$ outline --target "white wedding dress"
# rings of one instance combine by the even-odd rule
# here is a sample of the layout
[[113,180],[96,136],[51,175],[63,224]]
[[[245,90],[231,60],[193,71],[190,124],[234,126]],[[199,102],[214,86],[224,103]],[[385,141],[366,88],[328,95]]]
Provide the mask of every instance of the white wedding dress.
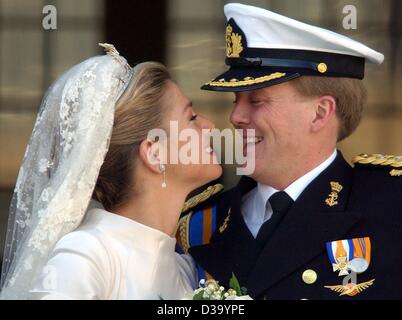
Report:
[[162,232],[132,220],[104,210],[100,203],[92,200],[91,205],[82,224],[74,231],[61,238],[54,249],[48,262],[39,278],[35,287],[31,292],[34,298],[41,299],[175,299],[180,299],[193,290],[196,276],[194,264],[190,256],[182,256],[174,252],[176,240]]

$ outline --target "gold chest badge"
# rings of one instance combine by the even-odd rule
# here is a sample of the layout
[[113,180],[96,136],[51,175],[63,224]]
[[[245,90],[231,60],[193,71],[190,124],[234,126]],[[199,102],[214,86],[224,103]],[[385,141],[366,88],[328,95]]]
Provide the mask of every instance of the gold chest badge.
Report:
[[353,283],[349,283],[345,285],[327,286],[324,287],[330,289],[333,291],[337,292],[341,296],[343,295],[354,296],[359,293],[360,293],[366,289],[374,283],[375,279],[362,283],[358,284]]

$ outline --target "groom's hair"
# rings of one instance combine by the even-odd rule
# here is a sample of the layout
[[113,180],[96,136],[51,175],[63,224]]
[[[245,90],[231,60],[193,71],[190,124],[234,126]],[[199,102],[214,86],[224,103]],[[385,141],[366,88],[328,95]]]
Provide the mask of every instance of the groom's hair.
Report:
[[167,81],[171,78],[165,66],[155,62],[146,62],[137,65],[133,70],[133,74],[129,85],[116,104],[116,109],[114,119],[113,129],[109,148],[99,174],[93,196],[97,201],[101,202],[105,209],[110,211],[124,203],[130,195],[134,185],[133,177],[135,176],[134,167],[138,154],[140,143],[147,138],[148,132],[152,129],[161,127],[164,114],[163,101]]
[[326,95],[331,96],[336,100],[336,115],[339,120],[339,124],[337,141],[339,142],[349,136],[358,126],[362,116],[363,108],[367,99],[367,92],[362,81],[358,79],[345,78],[306,76],[302,76],[290,81],[290,82],[302,96],[313,97],[318,97]]

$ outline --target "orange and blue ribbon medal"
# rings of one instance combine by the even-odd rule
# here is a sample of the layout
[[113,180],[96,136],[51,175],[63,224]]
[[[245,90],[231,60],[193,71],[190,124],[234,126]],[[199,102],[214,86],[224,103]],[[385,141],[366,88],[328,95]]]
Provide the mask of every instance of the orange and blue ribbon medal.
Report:
[[348,275],[350,271],[354,272],[359,273],[366,271],[370,263],[371,253],[371,245],[369,237],[363,237],[365,238],[360,238],[341,240],[332,241],[326,243],[327,252],[334,272],[339,271],[339,276]]

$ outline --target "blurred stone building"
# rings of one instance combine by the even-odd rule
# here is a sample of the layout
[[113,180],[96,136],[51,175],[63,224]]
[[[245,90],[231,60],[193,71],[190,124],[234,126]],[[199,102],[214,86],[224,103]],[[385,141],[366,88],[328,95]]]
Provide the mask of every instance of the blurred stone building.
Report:
[[[40,101],[47,87],[66,69],[88,57],[101,53],[98,42],[112,42],[132,65],[143,60],[157,60],[165,63],[183,90],[193,101],[196,111],[212,119],[219,128],[232,127],[228,121],[233,99],[231,94],[221,94],[199,90],[200,85],[209,80],[219,72],[225,70],[224,59],[225,55],[224,46],[225,19],[222,6],[229,1],[215,0],[160,0],[156,1],[68,0],[45,1],[39,0],[0,0],[0,257],[3,247],[9,202],[27,142],[31,133]],[[375,153],[402,154],[402,0],[262,0],[258,1],[244,0],[241,3],[257,5],[302,21],[333,30],[362,42],[386,55],[385,62],[380,66],[367,65],[365,83],[369,92],[369,100],[362,123],[356,132],[339,146],[348,160],[357,153]],[[44,30],[42,26],[43,6],[53,4],[57,10],[57,30]],[[345,30],[342,26],[343,15],[342,10],[345,5],[354,5],[357,10],[357,29]],[[229,188],[238,181],[232,166],[225,166],[223,181]]]

